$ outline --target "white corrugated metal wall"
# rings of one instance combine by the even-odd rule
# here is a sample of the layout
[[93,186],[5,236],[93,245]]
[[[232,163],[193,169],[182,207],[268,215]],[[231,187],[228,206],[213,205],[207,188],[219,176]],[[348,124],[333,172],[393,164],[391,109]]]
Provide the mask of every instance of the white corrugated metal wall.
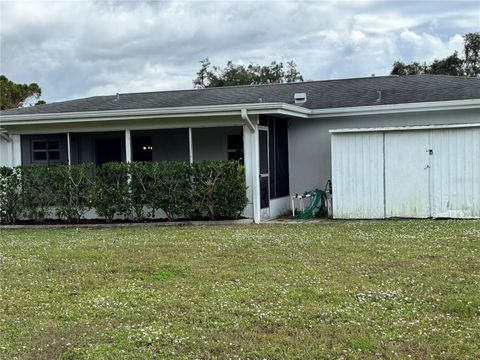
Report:
[[425,218],[430,217],[480,218],[480,124],[467,127],[430,127],[365,130],[341,130],[332,132],[332,164],[333,210],[335,218],[361,218],[365,219],[399,217]]
[[[334,187],[334,213],[337,218],[384,218],[384,200],[383,193],[384,179],[383,168],[384,164],[383,151],[383,133],[351,133],[332,137],[332,156]],[[336,191],[338,187],[342,191]]]

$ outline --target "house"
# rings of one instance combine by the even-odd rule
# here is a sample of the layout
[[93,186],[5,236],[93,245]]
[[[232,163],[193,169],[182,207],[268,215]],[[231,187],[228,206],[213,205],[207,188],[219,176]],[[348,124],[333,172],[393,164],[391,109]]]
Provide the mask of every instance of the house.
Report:
[[1,112],[0,122],[1,132],[0,155],[1,165],[12,166],[23,164],[74,164],[86,162],[180,160],[187,161],[242,159],[245,163],[248,203],[244,213],[257,222],[283,214],[290,210],[290,195],[325,186],[327,180],[332,179],[334,218],[438,217],[480,217],[480,78],[422,75],[403,76],[387,76],[293,83],[139,93],[131,93],[91,97]]

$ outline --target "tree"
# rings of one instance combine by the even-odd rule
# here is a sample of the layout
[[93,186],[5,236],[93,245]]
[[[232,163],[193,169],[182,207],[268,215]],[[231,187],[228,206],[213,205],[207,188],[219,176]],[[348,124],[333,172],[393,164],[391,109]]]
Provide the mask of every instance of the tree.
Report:
[[469,33],[464,36],[464,40],[465,68],[467,75],[472,76],[480,76],[480,33]]
[[406,64],[400,61],[395,61],[391,72],[392,75],[407,75],[422,74],[426,73],[427,69],[427,67],[426,63],[421,64],[417,62],[413,62],[410,64]]
[[459,57],[456,50],[453,54],[443,59],[438,60],[436,59],[432,62],[427,70],[427,74],[444,75],[452,75],[461,76],[465,74],[464,68],[463,68],[465,61]]
[[406,64],[400,61],[395,61],[392,67],[391,75],[406,75],[425,74],[446,75],[469,76],[473,76],[475,77],[480,75],[480,33],[469,33],[464,36],[464,58],[460,57],[457,51],[456,51],[451,55],[443,59],[435,59],[431,64],[414,62],[410,64]]
[[[28,84],[17,84],[10,80],[4,75],[0,75],[0,109],[3,110],[11,109],[21,107],[30,99],[38,99],[41,95],[41,89],[38,84],[34,83]],[[39,100],[35,105],[45,103],[43,100]]]
[[194,86],[198,88],[217,87],[241,85],[280,83],[303,81],[303,77],[297,69],[296,64],[292,61],[287,62],[286,68],[282,62],[272,62],[267,67],[252,63],[247,66],[234,64],[232,61],[228,61],[225,68],[221,68],[218,66],[212,66],[208,58],[200,61],[201,67],[197,73],[197,77],[193,80]]

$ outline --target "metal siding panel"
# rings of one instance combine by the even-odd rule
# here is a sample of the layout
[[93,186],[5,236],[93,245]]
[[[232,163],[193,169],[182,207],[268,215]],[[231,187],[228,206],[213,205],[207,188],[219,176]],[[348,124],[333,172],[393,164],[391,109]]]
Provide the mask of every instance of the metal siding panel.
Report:
[[402,132],[393,132],[385,134],[385,189],[386,217],[425,218],[430,217],[429,174],[429,153],[428,155],[430,133],[427,131],[406,131]]
[[335,218],[356,218],[360,219],[383,218],[384,214],[383,169],[383,133],[361,133],[357,134],[332,134],[332,176],[333,198],[333,214]]
[[480,218],[480,128],[471,128],[469,129],[449,129],[432,131],[432,146],[433,150],[432,161],[432,217],[466,218]]

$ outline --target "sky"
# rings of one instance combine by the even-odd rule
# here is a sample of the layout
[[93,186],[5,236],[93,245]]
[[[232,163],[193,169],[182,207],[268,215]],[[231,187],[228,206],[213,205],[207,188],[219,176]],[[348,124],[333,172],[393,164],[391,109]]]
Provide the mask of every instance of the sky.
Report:
[[333,1],[122,1],[85,0],[79,1],[14,1],[0,0],[0,72],[15,82],[24,83],[37,82],[43,90],[42,99],[51,102],[89,96],[119,93],[193,88],[192,81],[200,66],[200,60],[208,57],[213,64],[224,66],[229,59],[238,64],[258,63],[263,65],[275,61],[294,61],[305,80],[319,80],[380,75],[388,75],[394,60],[427,62],[450,54],[456,50],[462,53],[463,43],[462,35],[480,30],[480,1],[421,1],[375,1],[371,0]]

